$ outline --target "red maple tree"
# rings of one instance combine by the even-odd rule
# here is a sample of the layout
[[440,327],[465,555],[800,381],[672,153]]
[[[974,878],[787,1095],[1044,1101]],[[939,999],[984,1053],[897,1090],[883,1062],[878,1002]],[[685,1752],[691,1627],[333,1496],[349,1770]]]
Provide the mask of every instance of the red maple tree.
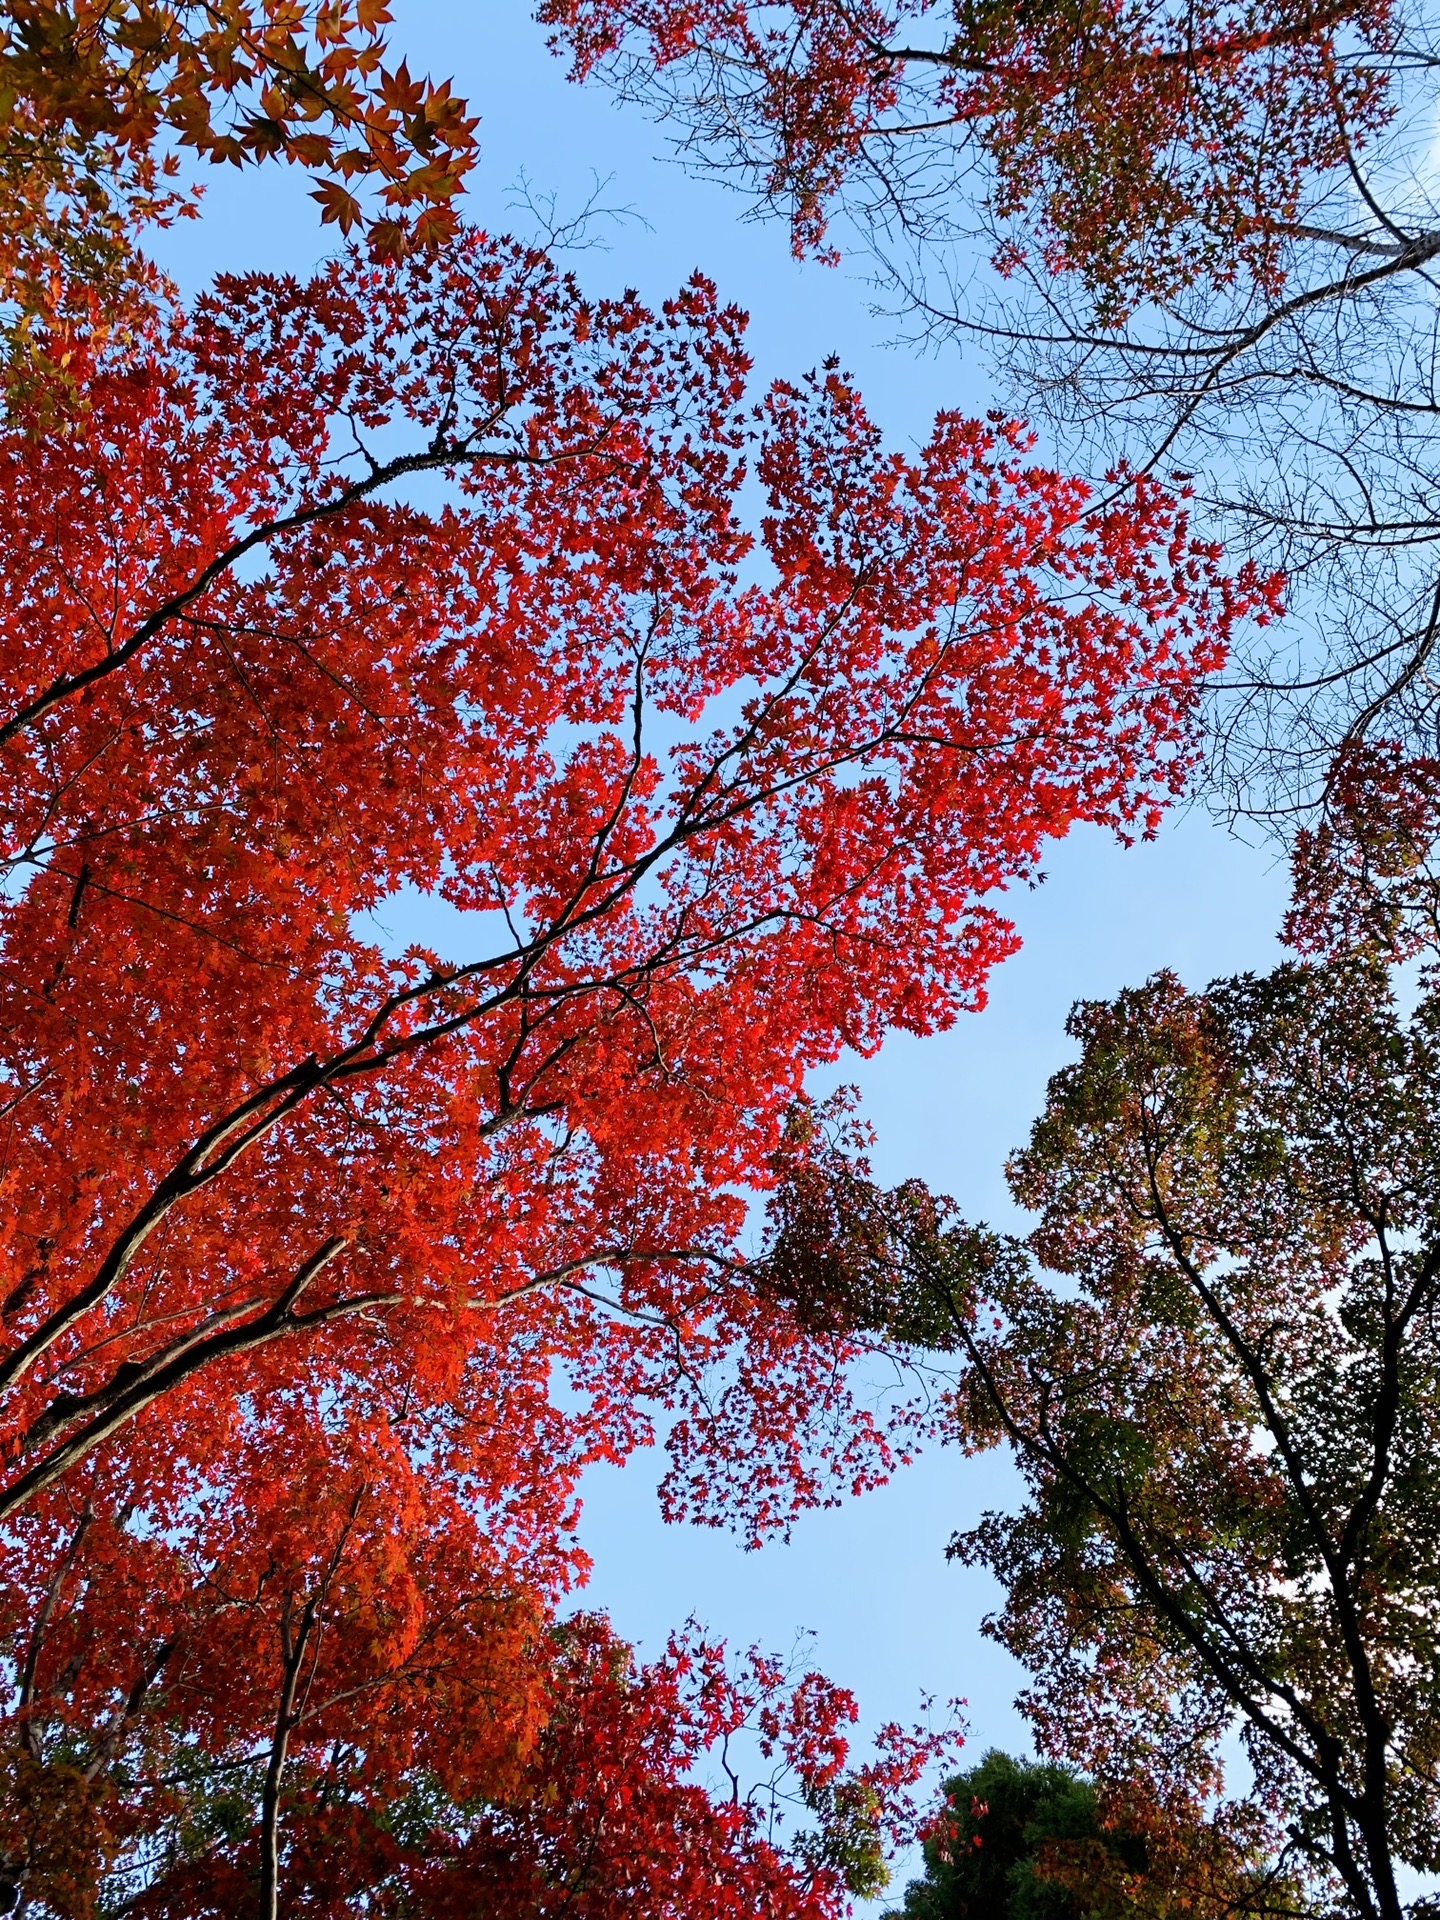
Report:
[[[850,1760],[854,1699],[818,1675],[754,1652],[738,1664],[692,1627],[643,1669],[597,1616],[555,1620],[486,1536],[484,1518],[447,1486],[387,1480],[385,1451],[348,1432],[327,1438],[295,1411],[237,1448],[231,1466],[162,1537],[123,1514],[86,1507],[68,1530],[25,1542],[7,1566],[8,1634],[19,1655],[18,1735],[0,1765],[1,1886],[21,1889],[38,1911],[73,1916],[116,1909],[138,1916],[403,1913],[776,1914],[832,1920],[849,1894],[878,1884],[885,1844],[914,1821],[911,1789],[948,1736],[886,1728],[870,1763]],[[719,1793],[704,1778],[707,1757],[733,1784]]]
[[[832,370],[746,413],[740,319],[697,281],[657,316],[631,298],[590,305],[539,256],[477,238],[398,273],[342,264],[307,286],[262,278],[226,283],[135,359],[102,356],[85,375],[86,408],[62,438],[9,433],[0,469],[7,606],[3,786],[11,882],[4,899],[6,1287],[7,1517],[164,1394],[171,1419],[202,1373],[255,1382],[339,1364],[436,1407],[465,1401],[476,1354],[527,1356],[513,1391],[548,1408],[548,1365],[562,1357],[597,1398],[585,1432],[633,1439],[635,1394],[670,1381],[677,1337],[690,1368],[739,1341],[778,1341],[762,1373],[800,1363],[733,1271],[734,1234],[808,1068],[897,1025],[924,1032],[974,1002],[1015,936],[986,897],[1031,871],[1045,839],[1082,818],[1147,829],[1181,775],[1192,691],[1257,582],[1229,583],[1167,494],[1149,484],[1088,519],[1084,488],[1026,464],[1018,432],[944,416],[916,460],[885,454],[855,395]],[[363,918],[408,884],[473,913],[456,958],[413,948],[391,959]],[[769,497],[758,554],[736,512],[747,454]],[[397,486],[427,472],[455,479],[443,505]],[[493,1427],[508,1366],[486,1362],[481,1397]],[[588,1284],[607,1265],[620,1276],[613,1302]]]
[[[230,280],[132,345],[73,353],[64,421],[18,409],[0,442],[0,574],[5,584],[0,776],[8,882],[0,902],[0,1190],[11,1227],[0,1250],[0,1513],[9,1525],[4,1607],[15,1646],[49,1645],[48,1596],[70,1545],[183,1539],[198,1507],[216,1514],[184,1577],[280,1552],[261,1482],[283,1503],[315,1459],[331,1460],[327,1528],[359,1527],[382,1485],[402,1587],[469,1515],[508,1631],[528,1632],[576,1573],[575,1483],[585,1463],[650,1441],[657,1407],[671,1419],[667,1509],[760,1530],[886,1472],[893,1455],[883,1420],[848,1399],[846,1318],[798,1308],[743,1249],[748,1190],[769,1185],[809,1068],[898,1027],[927,1032],[981,1001],[987,972],[1016,942],[990,896],[1033,873],[1045,841],[1082,819],[1145,832],[1184,774],[1194,693],[1240,614],[1267,611],[1274,589],[1188,537],[1182,506],[1145,480],[1101,508],[1075,483],[1030,464],[1020,430],[943,415],[917,455],[892,455],[835,368],[750,402],[741,318],[698,279],[656,313],[632,296],[593,302],[537,252],[471,234],[392,270],[345,258],[305,285],[272,276]],[[450,951],[392,947],[375,927],[405,887],[462,910]],[[78,1669],[49,1708],[58,1726],[90,1683]],[[741,514],[748,473],[765,495],[758,537]],[[176,1705],[191,1740],[213,1711]],[[277,1574],[256,1619],[284,1608]]]

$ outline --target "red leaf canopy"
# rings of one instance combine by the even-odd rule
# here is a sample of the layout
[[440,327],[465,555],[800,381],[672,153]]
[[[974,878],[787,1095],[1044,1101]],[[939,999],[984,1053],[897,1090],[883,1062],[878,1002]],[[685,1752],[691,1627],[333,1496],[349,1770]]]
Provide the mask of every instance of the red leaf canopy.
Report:
[[[648,1440],[656,1405],[673,1414],[670,1507],[759,1529],[887,1470],[886,1431],[845,1396],[850,1339],[759,1286],[742,1253],[747,1191],[763,1185],[808,1070],[895,1027],[928,1032],[982,1001],[988,970],[1016,944],[993,899],[1078,819],[1145,832],[1183,774],[1196,678],[1219,664],[1230,624],[1268,592],[1189,539],[1178,503],[1146,481],[1098,507],[1079,484],[1029,465],[1020,432],[944,414],[918,454],[891,454],[835,370],[749,400],[742,317],[698,279],[656,313],[632,296],[591,302],[541,254],[476,234],[394,269],[344,259],[312,280],[234,279],[136,341],[72,359],[78,401],[62,432],[16,419],[0,442],[0,570],[5,602],[0,777],[9,880],[0,903],[0,1184],[5,1206],[0,1512],[12,1526],[4,1607],[23,1642],[84,1514],[90,1540],[176,1542],[216,1516],[189,1568],[253,1550],[227,1534],[252,1463],[333,1459],[336,1497],[357,1460],[402,1517],[412,1496],[479,1524],[491,1587],[554,1596],[573,1575],[576,1474]],[[376,931],[405,887],[468,913],[446,951],[395,950]],[[766,501],[758,534],[746,529],[749,474]]]

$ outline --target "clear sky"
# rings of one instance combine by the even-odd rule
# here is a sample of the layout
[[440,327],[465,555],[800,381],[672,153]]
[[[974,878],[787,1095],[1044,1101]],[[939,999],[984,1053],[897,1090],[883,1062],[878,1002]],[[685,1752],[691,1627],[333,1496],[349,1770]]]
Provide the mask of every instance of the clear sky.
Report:
[[[699,266],[749,312],[758,376],[801,373],[833,350],[857,377],[873,413],[901,443],[921,437],[938,405],[982,411],[994,401],[979,361],[888,349],[859,271],[796,266],[778,227],[743,223],[741,200],[664,160],[664,134],[600,94],[569,86],[521,1],[481,9],[458,0],[396,0],[393,40],[415,70],[451,77],[480,113],[484,161],[468,202],[471,217],[495,229],[534,224],[514,203],[522,175],[535,196],[556,195],[559,216],[577,211],[601,180],[603,203],[640,216],[605,227],[608,249],[579,257],[575,267],[597,292],[632,284],[657,301]],[[886,1181],[914,1174],[956,1197],[969,1217],[1015,1224],[1002,1178],[1005,1153],[1023,1140],[1050,1073],[1069,1056],[1063,1017],[1075,997],[1106,995],[1164,965],[1194,987],[1219,974],[1272,965],[1286,883],[1272,852],[1246,847],[1196,811],[1168,825],[1155,844],[1126,851],[1087,829],[1051,849],[1044,886],[1010,903],[1026,945],[994,978],[989,1008],[930,1041],[896,1037],[872,1061],[847,1061],[830,1079],[857,1082],[878,1135],[875,1170]],[[588,1601],[607,1607],[621,1631],[651,1651],[690,1614],[734,1641],[787,1649],[798,1629],[813,1629],[816,1662],[858,1694],[865,1725],[915,1717],[920,1693],[967,1697],[972,1756],[990,1744],[1024,1747],[1024,1728],[1013,1707],[1018,1671],[978,1630],[993,1595],[984,1581],[945,1564],[944,1542],[986,1506],[1005,1502],[1012,1482],[1002,1461],[967,1462],[941,1449],[872,1496],[802,1520],[789,1543],[745,1554],[726,1535],[660,1525],[649,1461],[591,1474],[582,1536],[596,1563]],[[204,219],[165,238],[160,255],[188,291],[220,269],[273,266],[305,272],[330,250],[300,176],[269,167],[257,175],[211,174]],[[423,911],[404,930],[420,938]]]

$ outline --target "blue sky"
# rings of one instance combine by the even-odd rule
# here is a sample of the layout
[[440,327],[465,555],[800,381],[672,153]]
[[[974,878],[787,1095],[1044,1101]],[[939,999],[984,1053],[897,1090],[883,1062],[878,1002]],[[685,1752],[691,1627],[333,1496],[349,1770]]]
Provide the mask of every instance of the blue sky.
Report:
[[[604,204],[644,216],[606,225],[607,251],[591,251],[575,264],[596,291],[634,284],[648,298],[661,299],[698,265],[749,312],[758,375],[799,374],[833,350],[858,378],[872,411],[899,442],[921,438],[937,405],[982,411],[993,402],[979,361],[888,349],[859,272],[795,265],[779,228],[743,223],[741,200],[663,160],[663,134],[600,94],[571,87],[521,3],[483,10],[450,0],[398,0],[393,38],[414,69],[450,75],[481,115],[482,169],[470,196],[470,216],[495,229],[531,223],[513,207],[522,173],[536,196],[555,194],[560,217],[579,209],[600,179]],[[1218,974],[1271,965],[1286,888],[1272,852],[1246,847],[1195,811],[1169,824],[1155,844],[1124,851],[1099,834],[1081,830],[1049,852],[1046,884],[1010,903],[1026,945],[994,978],[988,1010],[923,1043],[897,1036],[873,1061],[846,1061],[831,1079],[857,1082],[879,1139],[874,1164],[884,1180],[915,1174],[955,1196],[970,1217],[1015,1224],[1003,1183],[1004,1155],[1024,1138],[1050,1073],[1068,1057],[1063,1017],[1074,998],[1108,994],[1166,965],[1195,986]],[[789,1543],[745,1554],[726,1535],[660,1525],[649,1461],[591,1474],[582,1536],[596,1563],[589,1599],[608,1608],[620,1630],[652,1651],[690,1614],[739,1643],[787,1648],[798,1629],[813,1629],[816,1662],[858,1694],[865,1724],[914,1717],[921,1692],[968,1698],[972,1754],[993,1743],[1023,1747],[1024,1729],[1012,1705],[1018,1672],[978,1631],[992,1594],[984,1581],[944,1563],[944,1541],[987,1505],[1005,1502],[1012,1482],[1002,1461],[968,1462],[942,1449],[872,1496],[802,1520]],[[165,238],[160,255],[188,290],[221,269],[276,266],[304,272],[330,250],[300,176],[270,168],[259,174],[210,176],[204,219]]]

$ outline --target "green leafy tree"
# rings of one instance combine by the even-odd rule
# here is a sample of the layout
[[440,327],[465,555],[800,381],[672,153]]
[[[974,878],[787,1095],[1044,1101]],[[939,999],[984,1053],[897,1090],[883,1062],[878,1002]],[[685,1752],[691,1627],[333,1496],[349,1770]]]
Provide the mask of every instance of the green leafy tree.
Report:
[[[952,1554],[999,1576],[1007,1601],[990,1628],[1035,1674],[1026,1702],[1042,1742],[1111,1778],[1146,1777],[1166,1792],[1204,1796],[1220,1786],[1220,1744],[1238,1727],[1255,1779],[1250,1803],[1338,1909],[1372,1920],[1399,1920],[1401,1870],[1440,1871],[1440,996],[1430,875],[1440,767],[1353,769],[1333,826],[1302,843],[1291,940],[1310,951],[1273,971],[1187,992],[1172,974],[1071,1015],[1081,1059],[1052,1079],[1044,1113],[1009,1171],[1015,1196],[1039,1221],[1027,1241],[950,1235],[953,1319],[963,1364],[957,1417],[970,1449],[1009,1443],[1029,1485],[1028,1503],[956,1537]],[[1395,976],[1419,955],[1419,992],[1406,1012]]]
[[[1172,973],[1070,1016],[1080,1058],[1055,1076],[1028,1146],[1010,1162],[1012,1190],[1037,1223],[1023,1240],[967,1226],[911,1186],[834,1213],[838,1231],[870,1251],[856,1310],[898,1326],[947,1318],[957,1430],[970,1452],[1008,1445],[1028,1487],[1019,1511],[990,1513],[951,1543],[953,1557],[994,1573],[1006,1598],[986,1628],[1031,1671],[1026,1708],[1041,1748],[1092,1773],[1114,1815],[1137,1793],[1193,1858],[1211,1857],[1192,1911],[1285,1910],[1296,1901],[1367,1920],[1436,1913],[1425,1883],[1440,1873],[1440,858],[1440,765],[1372,751],[1339,769],[1330,824],[1300,839],[1290,958],[1272,972],[1188,991]],[[1223,1752],[1238,1734],[1252,1778],[1241,1802],[1224,1801]]]
[[1102,1826],[1095,1786],[1062,1766],[1017,1760],[992,1749],[977,1766],[945,1782],[943,1809],[925,1838],[925,1875],[909,1884],[900,1913],[904,1920],[1028,1920],[1075,1920],[1082,1910],[1076,1893],[1053,1872],[1060,1850],[1098,1849],[1123,1868],[1144,1870],[1144,1841],[1134,1834],[1107,1830]]
[[1096,1782],[1060,1764],[1019,1760],[992,1749],[975,1768],[944,1783],[941,1807],[924,1834],[925,1874],[907,1887],[903,1907],[889,1920],[1181,1920],[1220,1920],[1223,1915],[1296,1916],[1307,1911],[1293,1878],[1265,1856],[1261,1829],[1249,1810],[1232,1809],[1218,1819],[1183,1801],[1163,1803],[1135,1782]]

